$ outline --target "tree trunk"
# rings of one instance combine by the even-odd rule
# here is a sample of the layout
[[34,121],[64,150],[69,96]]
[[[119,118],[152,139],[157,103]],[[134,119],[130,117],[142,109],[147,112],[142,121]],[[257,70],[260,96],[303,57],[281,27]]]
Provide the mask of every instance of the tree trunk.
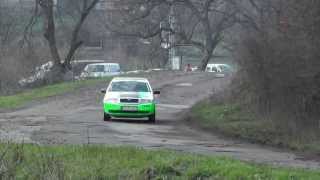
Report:
[[203,58],[202,58],[200,67],[202,71],[205,71],[206,67],[210,60],[214,51],[214,50],[218,44],[220,40],[220,35],[218,34],[215,35],[213,39],[212,34],[212,30],[210,26],[210,22],[209,21],[208,16],[203,20],[203,24],[205,29],[205,38],[206,38],[204,46],[205,48],[203,49],[205,49]]
[[71,61],[78,48],[82,45],[83,42],[81,40],[80,41],[78,36],[83,24],[93,8],[94,8],[99,1],[100,0],[93,0],[93,1],[89,3],[89,0],[83,0],[83,9],[81,13],[81,16],[74,29],[72,35],[72,37],[69,51],[66,58],[65,57],[64,67],[69,70],[70,68],[71,70],[70,63]]
[[211,31],[209,28],[206,37],[207,35],[207,37],[205,45],[205,51],[203,53],[204,55],[201,61],[200,68],[203,71],[205,71],[206,67],[213,55],[214,51],[220,42],[221,40],[220,35],[219,33],[214,36],[214,38],[211,37]]
[[57,66],[57,67],[61,65],[61,59],[58,50],[56,42],[55,31],[54,13],[53,4],[53,0],[42,0],[44,1],[40,1],[40,6],[41,6],[46,18],[45,26],[45,31],[44,36],[48,42],[50,50],[51,55],[53,59],[55,66]]
[[201,61],[200,68],[203,71],[205,71],[207,65],[211,59],[213,55],[213,53],[215,49],[219,42],[219,40],[215,38],[216,39],[212,39],[211,37],[211,33],[208,32],[207,35],[207,39],[205,45],[205,49],[203,53],[204,54]]
[[78,35],[85,20],[91,11],[100,0],[92,0],[89,4],[89,0],[83,0],[83,8],[81,12],[81,16],[73,31],[69,50],[67,56],[62,64],[57,46],[55,32],[54,9],[54,4],[53,0],[35,0],[40,6],[45,17],[45,31],[44,36],[48,43],[50,50],[51,55],[54,63],[54,65],[50,73],[46,75],[45,79],[45,83],[53,83],[64,80],[70,80],[71,76],[70,73],[71,67],[70,63],[77,49],[81,46],[82,42],[78,40]]
[[44,77],[45,84],[51,84],[59,82],[63,80],[64,78],[65,70],[62,64],[61,63],[59,64],[54,64],[54,65],[51,70],[50,73],[46,74],[45,79]]
[[202,71],[205,71],[206,67],[207,67],[207,65],[209,62],[212,56],[213,51],[210,52],[206,51],[202,54],[204,54],[201,61],[200,68]]

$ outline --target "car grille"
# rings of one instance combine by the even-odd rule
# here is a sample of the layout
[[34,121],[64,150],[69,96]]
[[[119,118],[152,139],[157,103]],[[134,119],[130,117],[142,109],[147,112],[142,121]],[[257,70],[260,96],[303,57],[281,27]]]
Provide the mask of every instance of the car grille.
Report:
[[120,102],[123,103],[138,103],[139,101],[139,99],[131,99],[125,98],[127,99],[120,99]]
[[122,113],[137,114],[148,114],[151,112],[147,111],[129,111],[115,110],[111,110],[108,112],[113,113]]
[[120,96],[121,100],[123,98],[124,99],[128,98],[132,99],[136,99],[140,97],[139,96],[138,94],[121,94]]

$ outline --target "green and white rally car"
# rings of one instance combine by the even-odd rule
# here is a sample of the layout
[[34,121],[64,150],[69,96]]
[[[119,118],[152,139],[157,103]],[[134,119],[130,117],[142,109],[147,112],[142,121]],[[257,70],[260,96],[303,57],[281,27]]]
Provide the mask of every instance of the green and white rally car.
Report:
[[111,119],[111,117],[122,118],[143,118],[148,117],[149,122],[155,122],[156,114],[156,107],[154,99],[154,95],[161,93],[158,91],[153,91],[149,82],[146,78],[117,77],[110,82],[108,87],[106,90],[102,90],[102,93],[106,93],[105,94],[103,102],[104,112],[104,120],[107,121]]

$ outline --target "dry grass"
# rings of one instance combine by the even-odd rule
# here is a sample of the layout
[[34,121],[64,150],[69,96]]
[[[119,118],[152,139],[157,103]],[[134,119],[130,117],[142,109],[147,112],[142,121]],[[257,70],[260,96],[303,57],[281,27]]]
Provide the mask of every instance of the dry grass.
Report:
[[320,172],[298,169],[274,168],[266,166],[245,163],[227,158],[195,155],[163,150],[161,151],[148,151],[131,147],[82,146],[56,146],[52,147],[31,145],[26,145],[2,144],[0,147],[0,179],[28,179],[32,180],[43,179],[49,180],[64,179],[144,179],[255,179],[259,180],[264,179],[320,179]]
[[300,130],[293,129],[290,125],[290,120],[285,124],[283,120],[271,119],[261,119],[253,113],[244,108],[240,105],[208,102],[201,102],[192,108],[189,120],[199,120],[196,122],[201,127],[206,129],[209,131],[219,132],[225,135],[232,137],[244,139],[252,142],[281,147],[289,148],[293,150],[302,151],[318,152],[320,148],[318,127]]

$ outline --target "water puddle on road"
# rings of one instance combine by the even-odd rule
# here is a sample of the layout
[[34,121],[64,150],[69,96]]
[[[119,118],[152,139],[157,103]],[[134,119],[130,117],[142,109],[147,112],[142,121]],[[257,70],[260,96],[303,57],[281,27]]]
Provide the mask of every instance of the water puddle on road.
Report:
[[178,87],[191,87],[194,85],[191,83],[180,83],[175,85]]
[[181,105],[167,104],[157,104],[158,107],[163,108],[180,109],[178,110],[188,109],[191,107],[187,105]]

